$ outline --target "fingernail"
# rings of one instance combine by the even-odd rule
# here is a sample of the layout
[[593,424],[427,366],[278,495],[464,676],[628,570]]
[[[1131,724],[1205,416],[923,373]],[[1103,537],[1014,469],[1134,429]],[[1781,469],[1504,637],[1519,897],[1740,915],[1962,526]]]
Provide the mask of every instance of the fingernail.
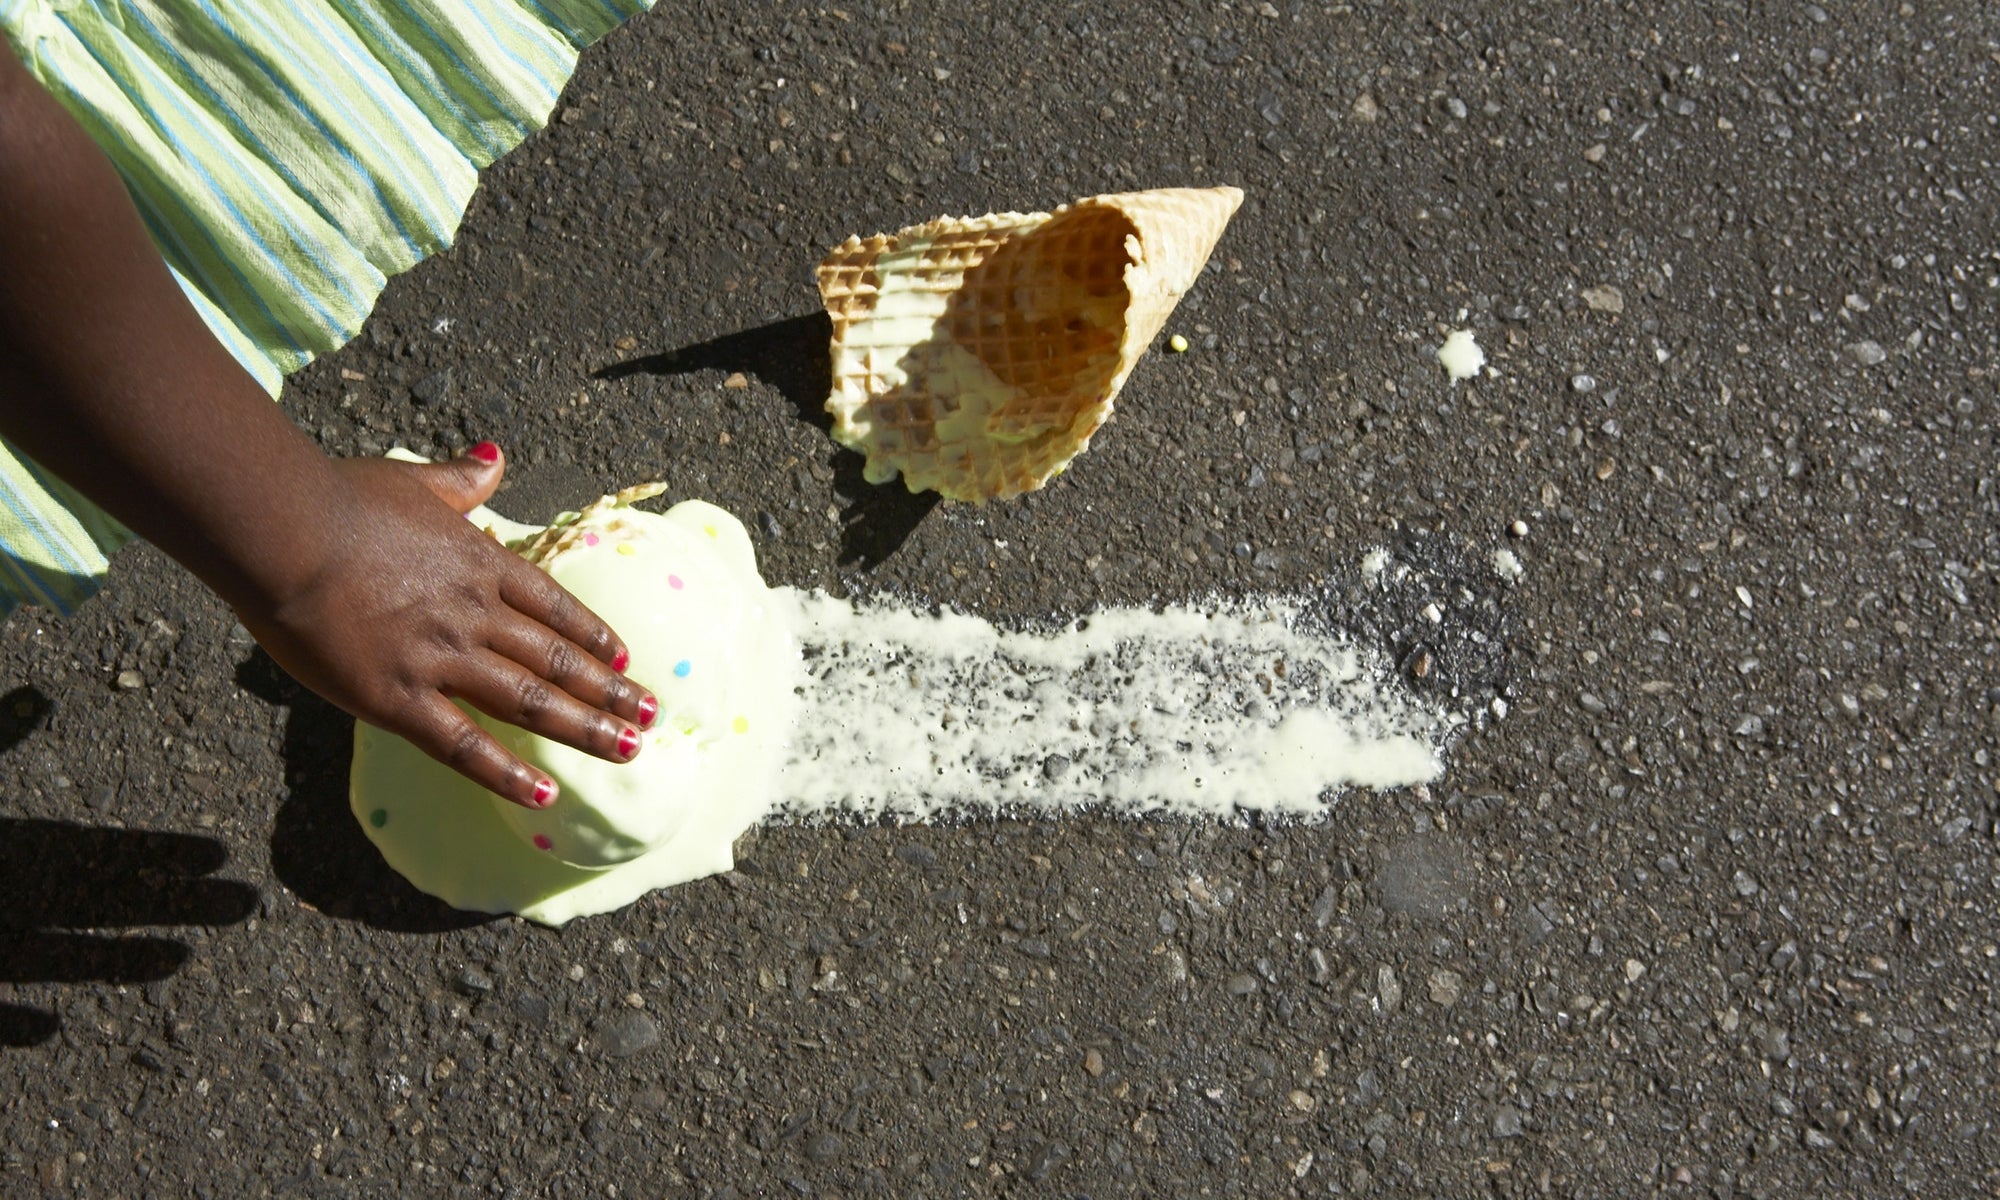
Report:
[[544,808],[553,803],[557,792],[557,786],[552,779],[545,777],[536,783],[533,794],[533,803],[538,807]]
[[499,462],[501,455],[501,451],[497,444],[491,441],[483,441],[471,447],[467,452],[468,456],[488,465]]
[[627,649],[621,648],[611,661],[611,665],[614,670],[622,674],[627,670],[630,660],[630,655]]
[[638,724],[641,729],[650,729],[657,717],[658,711],[658,702],[651,694],[642,697],[637,707],[638,715]]
[[640,735],[637,730],[627,727],[621,731],[617,741],[617,749],[621,758],[629,760],[638,752],[640,741]]

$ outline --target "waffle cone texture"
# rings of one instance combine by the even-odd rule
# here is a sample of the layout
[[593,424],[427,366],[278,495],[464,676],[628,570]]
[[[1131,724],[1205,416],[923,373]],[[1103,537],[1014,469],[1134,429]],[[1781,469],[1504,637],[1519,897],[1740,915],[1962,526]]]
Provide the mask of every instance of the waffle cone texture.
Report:
[[901,476],[911,491],[935,490],[948,499],[980,501],[1034,491],[1064,469],[1112,414],[1115,398],[1140,357],[1199,274],[1243,196],[1237,188],[1155,190],[1096,196],[1044,213],[940,219],[889,235],[849,239],[819,263],[817,281],[832,324],[830,412],[835,440],[866,455],[865,476],[877,484]]

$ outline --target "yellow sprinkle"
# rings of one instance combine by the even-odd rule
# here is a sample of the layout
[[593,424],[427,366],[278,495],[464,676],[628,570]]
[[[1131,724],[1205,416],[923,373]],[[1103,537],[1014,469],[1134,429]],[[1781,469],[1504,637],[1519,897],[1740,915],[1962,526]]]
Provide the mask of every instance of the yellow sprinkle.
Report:
[[715,526],[710,525],[704,527],[704,531],[709,537],[713,538],[718,536],[718,532]]
[[622,555],[631,556],[636,553],[634,547],[629,543],[619,543],[616,547],[616,552]]
[[1176,353],[1184,353],[1189,349],[1189,343],[1187,338],[1179,334],[1175,334],[1169,340],[1169,349]]
[[748,718],[744,716],[739,716],[734,719],[733,726],[734,731],[739,734],[747,733],[749,726]]

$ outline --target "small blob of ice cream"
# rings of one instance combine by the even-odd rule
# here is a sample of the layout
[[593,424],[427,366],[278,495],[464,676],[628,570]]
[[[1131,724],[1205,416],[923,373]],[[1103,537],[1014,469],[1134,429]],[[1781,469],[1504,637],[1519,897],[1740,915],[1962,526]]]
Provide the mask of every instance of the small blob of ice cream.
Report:
[[1458,330],[1451,333],[1437,352],[1437,359],[1454,382],[1474,378],[1487,362],[1484,352],[1476,343],[1473,332],[1469,330]]

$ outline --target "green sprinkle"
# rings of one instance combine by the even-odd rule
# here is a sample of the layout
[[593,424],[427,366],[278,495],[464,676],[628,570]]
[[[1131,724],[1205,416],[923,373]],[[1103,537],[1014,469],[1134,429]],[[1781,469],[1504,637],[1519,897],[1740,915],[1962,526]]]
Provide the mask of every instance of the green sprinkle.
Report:
[[370,813],[369,819],[372,826],[379,829],[385,826],[388,820],[389,815],[385,809],[377,809]]

